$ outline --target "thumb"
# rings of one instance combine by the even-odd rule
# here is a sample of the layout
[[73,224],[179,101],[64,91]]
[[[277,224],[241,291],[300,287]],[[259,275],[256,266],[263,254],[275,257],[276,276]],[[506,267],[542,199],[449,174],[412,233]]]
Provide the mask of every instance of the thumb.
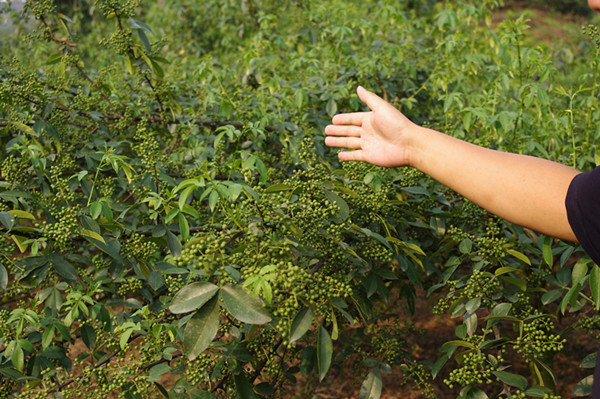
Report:
[[358,86],[357,93],[360,99],[372,110],[374,110],[387,102],[374,93],[367,90],[361,86]]

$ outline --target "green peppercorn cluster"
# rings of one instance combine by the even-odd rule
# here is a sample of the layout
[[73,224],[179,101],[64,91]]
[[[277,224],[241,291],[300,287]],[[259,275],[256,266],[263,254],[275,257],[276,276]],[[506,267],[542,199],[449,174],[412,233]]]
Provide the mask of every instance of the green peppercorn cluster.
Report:
[[554,324],[549,317],[541,317],[523,323],[523,334],[516,339],[515,346],[516,351],[526,359],[530,360],[537,359],[542,359],[548,353],[552,353],[557,352],[563,349],[566,339],[561,338],[561,336],[553,333],[554,328]]
[[178,275],[166,275],[165,278],[165,284],[168,290],[169,294],[169,295],[173,295],[179,291],[180,289],[184,287],[185,283],[184,279],[183,279],[182,275],[176,274]]
[[479,254],[485,259],[489,259],[492,263],[507,256],[508,241],[505,237],[501,236],[500,228],[496,225],[491,225],[486,227],[485,235],[476,239],[474,243],[478,246]]
[[8,326],[7,322],[9,318],[10,314],[10,311],[6,309],[0,309],[0,337],[8,337],[10,333],[10,329]]
[[424,173],[415,168],[409,167],[401,167],[400,170],[402,177],[400,181],[401,186],[405,187],[409,187],[418,186],[426,176]]
[[118,291],[119,295],[124,296],[128,294],[129,293],[134,293],[136,292],[143,287],[143,283],[140,279],[133,277],[129,277],[125,282],[120,284]]
[[0,238],[0,259],[1,259],[5,257],[12,257],[16,249],[16,245],[11,241],[5,238]]
[[481,352],[473,350],[474,351],[468,351],[462,358],[462,366],[451,371],[449,377],[443,381],[452,389],[455,383],[462,386],[466,386],[476,384],[491,384],[494,378],[492,372],[495,368],[490,363],[486,355]]
[[213,356],[207,353],[202,353],[197,357],[193,360],[186,362],[186,375],[188,383],[193,387],[203,384],[207,383],[210,379],[210,375],[212,371],[216,365],[216,361]]
[[158,245],[147,237],[141,234],[137,233],[132,233],[127,239],[124,244],[122,252],[128,256],[134,258],[142,263],[148,263],[155,255],[158,251]]
[[579,319],[577,323],[579,327],[585,330],[589,333],[594,335],[598,340],[600,337],[600,316],[593,316],[591,317],[587,317]]
[[147,121],[141,121],[137,126],[134,136],[135,144],[132,145],[132,148],[135,152],[142,163],[143,169],[146,173],[154,174],[157,168],[161,167],[165,167],[169,164],[169,160],[163,150],[164,146],[157,141],[155,132],[148,132]]
[[404,363],[401,368],[403,372],[401,375],[401,384],[403,385],[410,382],[414,391],[419,391],[421,396],[428,399],[435,399],[435,393],[431,381],[431,371],[422,364],[420,363],[411,363]]
[[180,267],[186,267],[192,269],[196,269],[203,270],[207,276],[213,275],[218,268],[226,264],[224,258],[228,257],[226,245],[228,240],[225,234],[221,232],[216,232],[212,234],[202,235],[191,240],[182,251],[180,256],[174,259],[175,264]]
[[107,16],[117,15],[121,17],[126,18],[134,16],[136,10],[139,6],[142,0],[101,0],[97,2],[97,5],[103,13]]
[[407,343],[396,334],[393,333],[389,327],[383,329],[372,335],[371,342],[375,356],[382,359],[386,363],[393,364],[402,359],[404,354],[405,354]]
[[5,181],[9,182],[14,185],[21,185],[26,184],[29,176],[29,170],[30,166],[26,160],[22,158],[18,158],[14,155],[11,154],[3,160],[0,166],[0,175]]
[[65,251],[73,246],[73,242],[71,239],[72,234],[78,231],[77,210],[71,207],[64,207],[55,212],[52,212],[52,216],[56,219],[55,223],[45,221],[41,223],[40,227],[46,237],[61,251]]

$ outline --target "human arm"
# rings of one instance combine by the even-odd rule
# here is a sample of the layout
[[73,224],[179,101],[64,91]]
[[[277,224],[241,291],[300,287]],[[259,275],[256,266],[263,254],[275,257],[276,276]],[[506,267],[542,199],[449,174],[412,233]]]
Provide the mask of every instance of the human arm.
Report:
[[421,127],[413,123],[394,107],[373,93],[359,87],[357,92],[362,101],[368,105],[371,111],[336,115],[333,119],[333,124],[326,127],[326,146],[347,148],[355,150],[340,152],[339,157],[342,161],[358,160],[385,167],[412,166],[423,172],[489,211],[507,220],[545,234],[572,241],[577,241],[567,218],[565,199],[571,181],[580,172],[564,165],[535,157],[492,150],[474,145],[433,130]]

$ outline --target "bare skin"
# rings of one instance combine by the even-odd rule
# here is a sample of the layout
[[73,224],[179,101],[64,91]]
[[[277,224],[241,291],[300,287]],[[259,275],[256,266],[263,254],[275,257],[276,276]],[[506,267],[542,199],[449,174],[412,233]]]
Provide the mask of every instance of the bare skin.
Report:
[[558,163],[534,157],[497,151],[477,146],[436,131],[419,126],[409,120],[398,110],[375,94],[359,86],[357,93],[361,99],[372,111],[334,115],[331,125],[327,126],[325,144],[332,147],[340,147],[354,150],[339,152],[339,159],[343,161],[362,161],[385,167],[412,166],[423,172],[489,211],[509,221],[545,234],[576,242],[576,238],[567,220],[565,197],[571,181],[579,171]]

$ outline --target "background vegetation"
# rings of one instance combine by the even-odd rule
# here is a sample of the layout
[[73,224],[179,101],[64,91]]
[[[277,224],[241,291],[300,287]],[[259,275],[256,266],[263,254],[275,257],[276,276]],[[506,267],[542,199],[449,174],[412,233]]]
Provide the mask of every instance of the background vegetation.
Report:
[[[71,1],[31,0],[17,13],[4,6],[13,23],[0,40],[0,234],[0,396],[9,398],[146,397],[186,398],[277,397],[304,378],[329,379],[330,370],[353,366],[359,378],[361,398],[379,398],[384,374],[400,368],[404,381],[427,397],[439,383],[459,398],[585,396],[591,392],[591,375],[566,394],[554,364],[569,337],[600,334],[600,268],[574,246],[501,221],[413,169],[386,170],[359,163],[338,164],[334,151],[324,148],[322,131],[335,113],[364,109],[354,92],[359,83],[382,95],[415,121],[483,146],[544,157],[588,171],[598,163],[598,29],[592,25],[573,33],[568,46],[547,46],[528,37],[528,17],[523,15],[492,24],[496,0],[479,2],[296,0],[159,1],[123,0]],[[442,318],[460,320],[453,339],[431,343],[440,349],[436,358],[425,360],[407,342],[420,331],[397,317],[398,308],[414,311],[417,293],[430,299],[432,312]],[[595,354],[580,353],[581,368],[594,368]]]

